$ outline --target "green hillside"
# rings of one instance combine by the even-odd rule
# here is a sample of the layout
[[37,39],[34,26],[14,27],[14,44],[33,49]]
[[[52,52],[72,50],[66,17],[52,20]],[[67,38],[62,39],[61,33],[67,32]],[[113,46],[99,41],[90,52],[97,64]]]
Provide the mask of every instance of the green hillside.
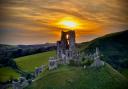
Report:
[[97,38],[89,42],[88,46],[85,46],[87,47],[82,50],[86,53],[85,54],[90,52],[94,52],[94,50],[97,46],[99,48],[102,55],[103,55],[102,58],[105,61],[110,64],[115,68],[117,69],[122,68],[128,68],[128,54],[127,56],[128,52],[128,30],[120,32],[119,32],[106,35],[102,37]]
[[128,69],[121,69],[119,70],[121,74],[123,74],[128,80]]
[[[111,34],[92,40],[93,41],[83,43],[78,45],[78,49],[86,54],[89,53],[93,53],[95,48],[97,47],[99,48],[102,55],[101,57],[102,59],[103,60],[110,64],[111,65],[106,64],[102,67],[98,69],[94,68],[89,68],[83,69],[82,67],[78,67],[66,65],[62,65],[60,66],[55,70],[48,71],[47,69],[37,77],[33,83],[25,88],[26,89],[128,89],[128,54],[128,44],[127,40],[128,36],[128,30],[126,31]],[[55,56],[55,51],[48,51],[50,52],[45,52],[27,56],[16,58],[15,61],[18,67],[19,68],[23,71],[27,72],[28,73],[33,72],[35,68],[40,66],[43,64],[48,64],[48,58],[51,56]],[[2,74],[0,74],[0,81],[5,81],[19,77],[19,73],[18,75],[15,71],[8,67],[7,68],[5,67],[4,69],[0,68],[0,72],[2,72]],[[113,68],[113,67],[119,70],[121,72],[120,73],[114,69]]]
[[29,86],[24,89],[127,89],[128,85],[127,87],[128,82],[125,77],[120,74],[120,73],[115,70],[110,66],[106,64],[105,66],[99,69],[90,68],[86,69],[84,69],[80,67],[63,66],[59,67],[57,70],[47,71],[43,76],[43,77],[34,82]]
[[20,75],[20,74],[16,72],[16,71],[9,67],[3,67],[1,68],[0,69],[0,82],[5,82],[12,79],[17,79]]
[[[50,52],[45,52],[32,55],[21,57],[15,59],[16,63],[22,71],[29,72],[33,72],[35,68],[36,67],[41,66],[43,64],[48,64],[48,59],[50,56],[54,56],[55,55],[55,51],[48,51]],[[11,79],[15,79],[19,77],[21,75],[15,71],[15,69],[10,68],[12,67],[1,67],[0,70],[0,82],[5,82]]]
[[48,59],[50,56],[54,56],[55,55],[55,51],[48,51],[50,52],[45,52],[32,55],[22,57],[18,58],[15,59],[16,63],[19,67],[21,70],[28,72],[33,72],[36,66],[37,67],[38,67],[44,64],[48,64]]

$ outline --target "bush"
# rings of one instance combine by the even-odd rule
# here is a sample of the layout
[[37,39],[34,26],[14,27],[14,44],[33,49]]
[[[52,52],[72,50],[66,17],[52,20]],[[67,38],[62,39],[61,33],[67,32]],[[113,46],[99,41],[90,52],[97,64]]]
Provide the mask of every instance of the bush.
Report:
[[83,61],[82,64],[83,65],[90,66],[93,62],[93,60],[89,59],[87,59]]
[[80,66],[80,62],[79,61],[71,60],[69,62],[70,67],[71,66]]
[[85,61],[85,58],[83,56],[82,61]]

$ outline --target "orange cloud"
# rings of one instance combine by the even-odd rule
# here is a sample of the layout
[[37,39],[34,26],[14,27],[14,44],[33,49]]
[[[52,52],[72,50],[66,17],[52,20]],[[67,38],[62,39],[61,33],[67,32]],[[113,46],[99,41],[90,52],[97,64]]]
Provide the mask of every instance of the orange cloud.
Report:
[[54,42],[59,39],[61,30],[67,30],[66,28],[62,28],[58,26],[59,25],[55,23],[61,20],[61,19],[69,17],[72,18],[79,23],[79,27],[75,28],[77,36],[77,42],[87,41],[106,34],[108,33],[125,30],[128,26],[128,11],[127,7],[128,5],[127,0],[31,0],[31,2],[27,0],[2,0],[0,4],[0,13],[2,13],[0,19],[0,30],[5,34],[2,37],[1,43],[6,43],[17,44],[21,43],[26,44],[24,43],[31,44],[43,42]]

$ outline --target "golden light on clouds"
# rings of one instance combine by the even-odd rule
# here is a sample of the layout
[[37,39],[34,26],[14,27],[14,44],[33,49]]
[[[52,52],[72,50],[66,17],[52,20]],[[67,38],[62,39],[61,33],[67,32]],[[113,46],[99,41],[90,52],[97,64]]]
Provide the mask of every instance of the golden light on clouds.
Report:
[[128,5],[127,0],[0,0],[0,14],[1,12],[0,21],[0,43],[19,44],[38,44],[48,42],[56,42],[56,40],[59,40],[61,30],[67,30],[71,29],[76,31],[76,36],[77,34],[76,40],[77,42],[81,42],[91,40],[97,37],[102,36],[106,34],[118,31],[126,30],[128,27],[128,11],[127,7]]
[[76,20],[72,18],[64,18],[62,19],[57,23],[60,28],[65,28],[69,30],[74,30],[80,28],[80,22],[79,22]]
[[58,24],[61,24],[59,25],[65,28],[71,29],[75,29],[77,26],[78,25],[77,22],[72,21],[68,20],[64,20],[62,21]]

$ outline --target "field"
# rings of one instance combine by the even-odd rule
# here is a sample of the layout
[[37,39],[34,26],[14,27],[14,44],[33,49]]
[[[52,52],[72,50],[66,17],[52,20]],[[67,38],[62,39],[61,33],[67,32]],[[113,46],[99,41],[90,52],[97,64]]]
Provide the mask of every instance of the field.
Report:
[[55,51],[48,51],[50,52],[45,52],[36,54],[23,57],[22,57],[15,59],[16,63],[20,68],[21,69],[24,71],[29,72],[33,72],[36,66],[37,67],[38,67],[44,64],[48,64],[48,59],[50,56],[54,56],[55,55]]
[[99,69],[90,68],[84,69],[80,67],[65,66],[61,66],[57,69],[56,70],[48,71],[42,75],[43,77],[39,79],[34,82],[29,86],[24,89],[127,89],[128,86],[127,85],[128,82],[127,79],[118,72],[112,68],[112,67],[107,64],[105,66]]
[[[20,69],[27,72],[31,72],[34,71],[35,67],[41,66],[43,64],[48,64],[48,59],[50,56],[54,56],[55,55],[55,51],[48,51],[50,52],[45,52],[32,55],[22,57],[18,58],[15,59],[16,62]],[[0,82],[5,82],[11,79],[16,79],[21,75],[19,74],[13,69],[9,67],[2,67],[4,68],[0,68]]]
[[16,79],[21,75],[19,74],[14,70],[9,67],[2,67],[4,68],[0,68],[0,82],[5,82],[11,79]]

